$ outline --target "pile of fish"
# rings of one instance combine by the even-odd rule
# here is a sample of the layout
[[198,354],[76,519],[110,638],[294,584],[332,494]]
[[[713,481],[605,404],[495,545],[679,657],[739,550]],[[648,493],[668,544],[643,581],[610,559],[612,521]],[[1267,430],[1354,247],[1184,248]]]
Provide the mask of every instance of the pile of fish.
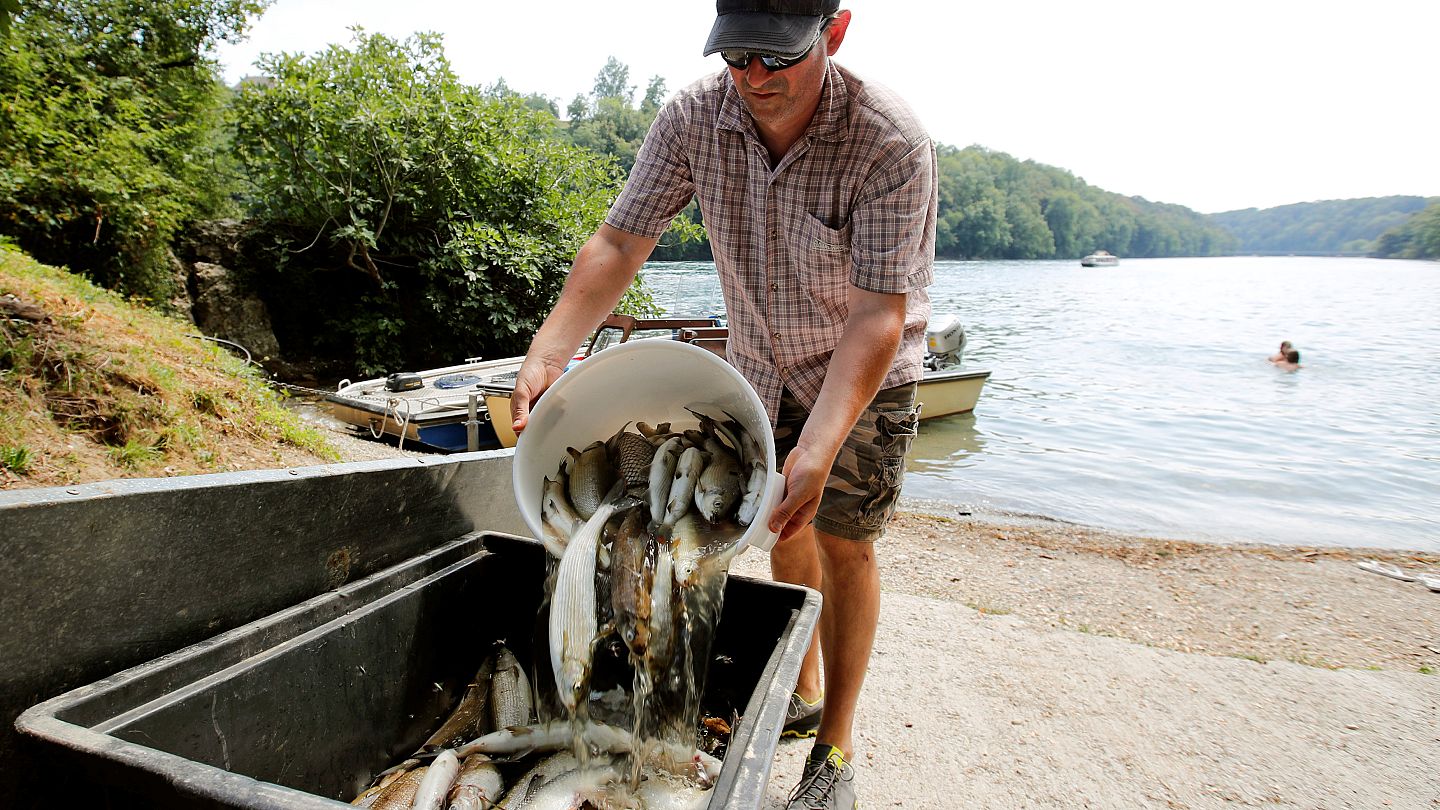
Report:
[[[654,428],[640,421],[632,433],[628,423],[606,441],[597,441],[580,451],[570,447],[554,478],[545,478],[541,502],[546,547],[559,561],[551,594],[549,629],[551,662],[559,695],[572,715],[584,700],[595,645],[611,632],[619,633],[637,673],[658,674],[673,662],[677,621],[686,607],[683,589],[722,579],[748,525],[755,519],[768,471],[760,444],[732,417],[722,421],[693,410],[700,427],[674,433],[669,422]],[[609,587],[609,601],[598,598],[597,584]]]
[[[739,718],[700,717],[706,665],[721,610],[729,563],[738,552],[747,526],[755,520],[768,473],[761,445],[732,417],[718,418],[691,410],[697,424],[682,430],[636,422],[580,450],[570,448],[542,489],[543,542],[551,555],[543,638],[535,638],[537,677],[532,678],[503,644],[486,660],[452,715],[411,758],[384,773],[353,804],[380,810],[514,808],[572,810],[579,808],[703,808],[721,765],[715,755]],[[597,668],[606,670],[607,684],[595,684]]]
[[[568,721],[535,722],[535,704],[530,680],[513,652],[498,642],[494,653],[487,657],[451,715],[410,758],[379,775],[351,804],[373,810],[487,810],[494,807],[534,810],[572,810],[583,807],[609,808],[636,807],[648,810],[703,807],[720,766],[719,759],[691,748],[653,742],[636,751],[631,732],[599,722],[580,725],[585,763],[568,750],[575,742],[575,727]],[[621,756],[642,760],[642,780],[637,787],[625,790]]]

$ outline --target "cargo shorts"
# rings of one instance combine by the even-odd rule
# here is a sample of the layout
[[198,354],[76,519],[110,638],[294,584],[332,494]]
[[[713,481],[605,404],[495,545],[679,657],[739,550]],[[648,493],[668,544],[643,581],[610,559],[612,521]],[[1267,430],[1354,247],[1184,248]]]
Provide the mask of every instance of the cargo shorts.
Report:
[[[842,445],[830,473],[814,523],[818,530],[837,537],[870,543],[883,536],[886,524],[897,507],[904,470],[904,459],[917,430],[919,414],[915,401],[917,384],[911,383],[880,391],[863,412]],[[789,452],[795,448],[809,413],[786,388],[782,393],[774,435],[777,461],[782,469]]]

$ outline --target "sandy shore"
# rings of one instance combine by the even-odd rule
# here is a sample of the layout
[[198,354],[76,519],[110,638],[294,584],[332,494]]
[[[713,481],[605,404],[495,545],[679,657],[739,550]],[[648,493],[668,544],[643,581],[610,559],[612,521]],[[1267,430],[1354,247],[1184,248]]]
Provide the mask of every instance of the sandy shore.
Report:
[[[1371,557],[1440,573],[1440,555],[1348,549],[1220,545],[1140,537],[1040,521],[1021,525],[903,512],[879,547],[883,593],[881,624],[860,708],[856,760],[861,798],[866,807],[957,808],[1440,808],[1440,593],[1364,571],[1355,562]],[[809,743],[783,742],[776,760],[767,806],[779,807],[796,780]],[[768,559],[753,551],[735,561],[736,573],[768,576]],[[384,444],[344,442],[347,461],[385,453]]]

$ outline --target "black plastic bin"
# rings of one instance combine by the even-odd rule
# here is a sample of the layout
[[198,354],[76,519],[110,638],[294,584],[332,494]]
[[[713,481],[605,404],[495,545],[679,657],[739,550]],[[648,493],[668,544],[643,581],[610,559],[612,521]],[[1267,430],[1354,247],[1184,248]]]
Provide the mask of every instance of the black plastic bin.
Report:
[[[544,549],[534,540],[490,533],[469,535],[380,573],[212,639],[41,703],[20,716],[16,728],[37,741],[57,801],[114,807],[334,808],[348,801],[378,772],[412,752],[444,717],[495,638],[504,638],[522,660],[533,660],[530,640],[542,594]],[[741,577],[730,578],[715,641],[705,700],[744,708],[709,804],[711,808],[759,808],[789,696],[819,613],[819,596],[806,589]]]

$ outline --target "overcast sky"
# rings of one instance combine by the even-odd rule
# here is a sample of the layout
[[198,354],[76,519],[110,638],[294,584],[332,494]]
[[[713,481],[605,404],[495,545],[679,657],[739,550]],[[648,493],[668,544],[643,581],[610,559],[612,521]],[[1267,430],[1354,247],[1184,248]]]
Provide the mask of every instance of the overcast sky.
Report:
[[[1212,212],[1316,200],[1403,194],[1440,197],[1440,61],[1440,0],[1089,0],[852,0],[854,20],[837,60],[863,77],[889,85],[911,103],[938,142],[964,147],[973,144],[1063,168],[1103,189]],[[270,51],[309,52],[350,40],[350,25],[399,37],[418,31],[439,31],[461,80],[486,86],[502,76],[513,89],[553,96],[562,110],[576,94],[586,92],[610,55],[629,65],[639,98],[651,76],[663,76],[671,92],[723,64],[699,55],[715,13],[708,0],[635,0],[504,3],[451,0],[276,0],[243,43],[222,48],[220,55],[228,82],[254,72],[255,57]]]

